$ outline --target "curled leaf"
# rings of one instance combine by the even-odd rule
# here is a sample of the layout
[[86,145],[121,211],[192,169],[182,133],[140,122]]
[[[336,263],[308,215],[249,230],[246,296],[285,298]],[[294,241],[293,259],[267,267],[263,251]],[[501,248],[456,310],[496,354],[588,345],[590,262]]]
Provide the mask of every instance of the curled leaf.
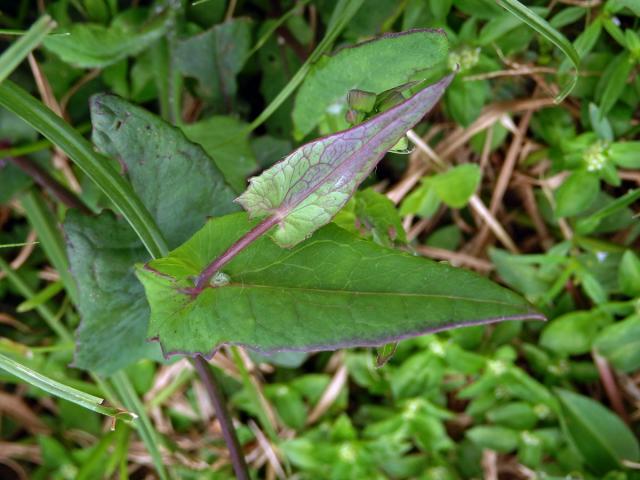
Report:
[[250,180],[250,186],[237,200],[248,212],[252,218],[275,217],[278,226],[272,237],[280,246],[291,247],[306,239],[316,230],[329,222],[348,200],[358,186],[371,172],[389,149],[397,143],[405,133],[421,120],[439,100],[454,76],[448,75],[438,82],[427,87],[403,102],[362,124],[304,145],[261,175]]

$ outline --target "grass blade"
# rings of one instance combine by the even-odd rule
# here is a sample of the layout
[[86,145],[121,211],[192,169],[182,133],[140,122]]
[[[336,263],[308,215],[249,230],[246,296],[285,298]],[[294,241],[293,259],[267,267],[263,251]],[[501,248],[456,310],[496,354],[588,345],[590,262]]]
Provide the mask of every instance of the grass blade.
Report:
[[335,8],[328,26],[328,30],[324,37],[305,62],[280,92],[253,122],[248,126],[248,131],[252,131],[269,118],[286,100],[301,83],[308,72],[312,64],[319,59],[321,55],[327,51],[340,33],[362,5],[364,0],[340,0]]
[[29,30],[9,47],[5,51],[0,57],[0,82],[4,81],[13,71],[28,55],[33,50],[37,47],[44,38],[56,25],[52,18],[46,14],[33,24]]
[[99,187],[128,221],[152,256],[157,257],[165,255],[168,250],[163,236],[146,208],[139,199],[126,180],[118,174],[107,158],[95,152],[90,143],[50,110],[24,90],[8,79],[0,85],[0,104],[21,118],[65,152],[88,177]]
[[77,286],[69,270],[69,266],[63,242],[62,237],[54,220],[54,215],[47,207],[38,194],[33,191],[29,191],[20,198],[20,202],[25,211],[28,221],[35,231],[49,260],[57,271],[64,286],[74,304],[77,304],[78,297]]
[[[35,307],[35,309],[53,331],[63,340],[67,342],[73,342],[73,338],[59,319],[46,304],[41,304]],[[26,283],[11,267],[1,256],[0,259],[0,270],[5,273],[9,281],[14,287],[27,301],[31,301],[36,295]]]
[[138,432],[151,456],[155,467],[161,479],[166,480],[169,478],[163,464],[162,457],[159,448],[160,441],[152,424],[129,379],[123,372],[118,372],[111,377],[112,382],[119,396],[122,400],[124,405],[138,416],[138,420],[135,424],[138,429]]
[[550,25],[547,21],[525,6],[516,0],[499,0],[499,4],[506,10],[521,20],[545,38],[556,46],[568,57],[575,67],[575,71],[570,81],[563,88],[554,100],[559,104],[572,91],[575,86],[577,81],[580,63],[580,58],[577,52],[571,43],[557,30]]
[[49,300],[63,290],[63,283],[59,281],[51,283],[29,300],[24,301],[17,306],[16,310],[18,313],[22,313],[30,311]]
[[0,354],[0,368],[33,386],[37,387],[55,396],[69,401],[85,408],[104,415],[114,417],[115,419],[131,421],[136,418],[136,415],[130,412],[113,407],[104,406],[102,398],[91,395],[58,382],[31,369],[23,365],[4,355]]
[[36,245],[40,243],[36,241],[36,242],[16,243],[8,244],[4,244],[0,245],[0,248],[11,248],[22,247],[30,245]]

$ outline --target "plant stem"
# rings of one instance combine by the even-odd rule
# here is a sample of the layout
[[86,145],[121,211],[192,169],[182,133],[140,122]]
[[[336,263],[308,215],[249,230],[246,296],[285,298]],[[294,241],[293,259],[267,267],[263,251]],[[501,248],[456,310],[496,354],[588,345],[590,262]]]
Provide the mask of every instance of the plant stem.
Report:
[[15,156],[8,159],[21,170],[28,175],[39,185],[47,189],[62,203],[69,208],[74,208],[79,210],[86,215],[92,215],[93,213],[76,195],[52,177],[47,171],[43,169],[36,163],[24,157]]
[[249,480],[250,478],[247,465],[233,426],[232,421],[227,408],[223,392],[217,380],[211,371],[208,362],[201,356],[196,356],[192,362],[199,376],[205,387],[216,412],[217,418],[219,422],[225,442],[227,446],[235,473],[238,480]]
[[195,296],[203,291],[215,274],[226,264],[230,261],[244,249],[277,224],[281,219],[276,215],[272,215],[264,220],[231,245],[228,249],[206,266],[204,270],[197,277],[194,288],[187,292]]

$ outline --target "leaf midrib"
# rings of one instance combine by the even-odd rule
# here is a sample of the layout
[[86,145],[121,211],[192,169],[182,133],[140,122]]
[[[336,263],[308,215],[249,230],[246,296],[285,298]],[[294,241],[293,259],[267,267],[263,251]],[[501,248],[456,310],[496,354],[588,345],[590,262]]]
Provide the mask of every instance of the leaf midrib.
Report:
[[[453,295],[438,294],[420,293],[400,292],[378,291],[351,290],[309,287],[305,287],[281,285],[267,285],[252,283],[233,282],[221,287],[208,287],[213,289],[234,288],[246,289],[249,288],[277,289],[283,289],[303,292],[351,295],[359,295],[368,296],[366,295],[409,297],[418,297],[444,299],[464,301],[478,303],[500,305],[517,307],[518,304],[493,300],[486,300]],[[533,312],[531,312],[532,317],[541,316]],[[526,307],[526,305],[521,306]]]

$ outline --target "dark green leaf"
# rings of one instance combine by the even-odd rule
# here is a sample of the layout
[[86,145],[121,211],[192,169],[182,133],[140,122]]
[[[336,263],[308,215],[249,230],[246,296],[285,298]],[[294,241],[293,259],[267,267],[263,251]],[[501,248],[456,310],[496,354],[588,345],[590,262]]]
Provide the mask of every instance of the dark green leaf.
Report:
[[494,450],[501,453],[508,453],[513,451],[517,448],[518,442],[518,432],[508,428],[500,426],[488,426],[481,425],[472,428],[466,432],[467,437],[471,439],[476,444],[483,448]]
[[384,195],[377,192],[372,189],[366,189],[357,193],[354,198],[356,202],[355,213],[358,220],[364,228],[370,231],[375,241],[381,245],[392,246],[394,242],[406,243],[406,234],[402,225],[401,219],[393,203]]
[[633,141],[629,142],[615,142],[609,147],[608,154],[615,164],[623,168],[640,169],[640,141]]
[[110,27],[105,27],[99,24],[83,23],[74,23],[67,30],[68,35],[53,35],[46,38],[43,45],[67,63],[76,66],[86,68],[101,68],[112,64],[126,57],[138,54],[164,35],[168,27],[168,13],[164,13],[155,17],[147,19],[147,9],[129,9],[114,19]]
[[615,58],[609,65],[603,74],[598,85],[597,94],[596,98],[600,101],[600,110],[603,115],[607,114],[618,100],[624,91],[627,80],[633,68],[634,64],[628,53],[622,53]]
[[193,124],[183,126],[182,130],[190,140],[201,145],[223,173],[226,180],[236,191],[241,192],[246,188],[246,180],[248,176],[256,171],[258,167],[253,151],[249,145],[246,132],[247,124],[232,117],[224,116],[214,116]]
[[301,138],[308,134],[328,113],[334,115],[346,112],[347,104],[346,99],[348,91],[356,89],[377,93],[390,89],[406,82],[423,70],[432,68],[446,59],[447,49],[447,40],[443,31],[427,30],[413,30],[413,31],[383,36],[373,41],[362,43],[350,48],[344,48],[332,55],[322,57],[312,67],[296,97],[293,115],[296,137]]
[[622,257],[619,267],[618,276],[618,281],[620,290],[631,297],[640,296],[640,258],[631,250],[627,250]]
[[599,188],[600,182],[598,176],[592,173],[581,171],[572,173],[569,177],[568,176],[555,193],[556,205],[556,216],[561,217],[574,216],[588,209],[596,199],[599,192]]
[[602,355],[617,369],[626,373],[631,373],[640,369],[640,315],[633,315],[625,320],[611,325],[601,331],[594,344],[595,349]]
[[607,316],[594,310],[590,311],[581,311],[571,312],[554,319],[549,325],[545,327],[540,340],[540,344],[545,347],[558,353],[566,355],[572,355],[581,354],[589,352],[596,335],[603,324],[607,322]]
[[487,81],[482,80],[466,81],[463,77],[459,77],[454,80],[451,86],[447,91],[445,97],[445,103],[447,111],[455,121],[459,123],[463,126],[467,126],[473,122],[479,115],[490,93]]
[[234,100],[237,89],[236,76],[242,69],[251,46],[250,23],[248,19],[235,19],[217,25],[206,31],[186,39],[178,41],[173,52],[177,68],[183,75],[197,79],[201,95],[211,100],[217,111],[230,111],[234,104]]
[[563,427],[587,465],[596,473],[602,475],[611,470],[620,468],[623,460],[637,462],[640,458],[640,449],[637,439],[620,418],[600,404],[591,399],[566,390],[558,389],[557,393],[561,403],[562,409]]
[[[132,186],[165,234],[170,246],[177,246],[197,230],[209,216],[224,214],[236,209],[232,202],[234,194],[224,181],[220,172],[200,147],[189,142],[181,131],[146,111],[114,96],[100,95],[92,99],[93,138],[98,148],[118,159]],[[71,214],[65,223],[70,261],[80,292],[80,309],[82,320],[78,333],[76,363],[79,367],[103,373],[110,373],[157,350],[147,344],[145,335],[148,323],[149,310],[140,285],[132,273],[134,263],[148,260],[141,243],[124,222],[115,218],[107,211],[97,217],[83,218]]]
[[74,365],[79,368],[88,369],[100,374],[109,374],[141,358],[150,357],[160,358],[157,346],[144,341],[148,325],[149,309],[142,287],[135,277],[134,264],[148,259],[148,255],[135,233],[124,220],[116,218],[111,212],[106,211],[96,218],[83,216],[71,210],[67,215],[64,226],[67,242],[67,249],[72,273],[76,280],[79,293],[78,308],[83,319],[77,333],[77,344]]
[[207,288],[194,299],[182,290],[193,285],[192,277],[252,227],[243,213],[211,220],[198,234],[168,257],[153,261],[138,269],[138,275],[145,287],[152,309],[149,336],[159,339],[165,353],[210,353],[223,344],[241,344],[261,351],[290,350],[313,351],[360,345],[379,345],[411,336],[467,324],[486,323],[509,319],[542,318],[519,296],[472,273],[382,247],[357,238],[334,226],[329,226],[292,250],[281,249],[266,237],[262,237],[233,259],[215,279],[217,287]]
[[201,226],[208,216],[225,214],[238,209],[232,205],[235,194],[225,183],[220,171],[199,145],[189,142],[183,133],[149,112],[113,95],[97,95],[92,98],[91,109],[94,143],[100,150],[118,160],[135,191],[152,214],[170,246],[174,247],[183,242]]

